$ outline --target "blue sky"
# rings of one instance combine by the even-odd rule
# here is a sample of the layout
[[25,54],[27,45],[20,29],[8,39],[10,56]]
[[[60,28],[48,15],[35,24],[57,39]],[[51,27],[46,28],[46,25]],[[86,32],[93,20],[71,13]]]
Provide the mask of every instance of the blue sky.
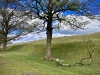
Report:
[[100,3],[100,0],[96,0],[96,1]]

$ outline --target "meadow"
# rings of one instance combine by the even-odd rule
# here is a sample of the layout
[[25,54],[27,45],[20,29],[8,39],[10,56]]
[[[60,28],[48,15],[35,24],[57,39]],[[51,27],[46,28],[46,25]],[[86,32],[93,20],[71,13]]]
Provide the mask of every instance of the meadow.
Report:
[[[78,65],[74,67],[67,67],[56,65],[58,64],[54,61],[50,61],[46,60],[43,59],[45,52],[46,44],[46,40],[33,41],[25,43],[16,44],[8,46],[6,51],[4,51],[0,50],[0,75],[100,75],[100,33],[94,33],[92,34],[81,35],[69,36],[58,38],[53,38],[52,43],[52,57],[56,59],[58,58],[62,63],[69,64],[73,65],[75,62],[79,62],[82,58],[89,57],[88,51],[86,50],[88,50],[93,53],[92,54],[93,61],[91,65],[81,65],[83,66]],[[90,63],[91,61],[91,59],[87,60],[84,60],[83,63],[86,64]]]

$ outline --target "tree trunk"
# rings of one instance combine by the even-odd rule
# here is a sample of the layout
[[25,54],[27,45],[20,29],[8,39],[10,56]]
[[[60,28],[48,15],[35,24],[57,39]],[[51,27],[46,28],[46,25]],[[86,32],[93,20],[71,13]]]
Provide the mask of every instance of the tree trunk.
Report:
[[6,49],[7,42],[5,40],[3,43],[3,50],[7,50]]
[[47,30],[47,38],[46,49],[46,53],[44,58],[47,60],[52,60],[51,51],[51,47],[52,35],[52,30]]
[[52,29],[53,31],[52,26],[52,20],[51,15],[48,21],[47,28],[46,27],[47,31],[47,34],[46,32],[47,36],[46,49],[45,57],[43,57],[47,60],[52,60],[51,52],[51,48],[52,36]]

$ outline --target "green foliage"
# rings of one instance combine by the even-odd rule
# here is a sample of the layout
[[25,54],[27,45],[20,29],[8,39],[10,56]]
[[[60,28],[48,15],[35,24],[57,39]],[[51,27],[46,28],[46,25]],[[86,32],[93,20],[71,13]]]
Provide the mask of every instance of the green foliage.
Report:
[[[91,40],[92,40],[90,44],[88,44],[88,46],[91,52],[93,52],[93,63],[92,65],[88,65],[72,67],[62,67],[57,65],[55,61],[47,61],[43,60],[43,56],[45,52],[45,40],[37,41],[30,42],[26,43],[19,44],[8,46],[7,51],[0,51],[0,75],[99,75],[100,73],[100,47],[99,49],[100,43],[100,33],[96,33],[94,34],[83,35],[77,36],[70,36],[66,37],[58,38],[53,39],[52,46],[52,53],[54,58],[58,58],[59,59],[64,63],[72,64],[76,62],[80,61],[81,58],[89,56],[88,55],[86,45],[84,42],[85,41],[86,43],[88,39]],[[86,63],[88,63],[87,61]]]

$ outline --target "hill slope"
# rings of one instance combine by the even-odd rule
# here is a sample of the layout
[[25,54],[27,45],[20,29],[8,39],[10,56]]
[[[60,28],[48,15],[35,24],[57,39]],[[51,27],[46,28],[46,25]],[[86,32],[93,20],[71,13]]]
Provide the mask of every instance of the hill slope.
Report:
[[[100,33],[95,33],[93,34],[82,35],[74,36],[70,36],[66,37],[58,38],[53,39],[52,44],[52,54],[53,58],[58,58],[64,63],[74,64],[75,62],[79,62],[81,58],[88,57],[89,55],[87,51],[87,45],[88,47],[90,52],[93,52],[93,56],[92,54],[93,59],[93,63],[90,65],[79,66],[71,67],[66,67],[58,66],[55,61],[49,61],[43,60],[43,58],[45,51],[45,45],[46,40],[37,41],[25,43],[23,44],[19,44],[13,45],[8,47],[7,51],[0,51],[0,75],[100,75],[100,47],[99,49],[100,43]],[[91,62],[91,60],[85,60],[84,63],[86,63],[86,64]]]

